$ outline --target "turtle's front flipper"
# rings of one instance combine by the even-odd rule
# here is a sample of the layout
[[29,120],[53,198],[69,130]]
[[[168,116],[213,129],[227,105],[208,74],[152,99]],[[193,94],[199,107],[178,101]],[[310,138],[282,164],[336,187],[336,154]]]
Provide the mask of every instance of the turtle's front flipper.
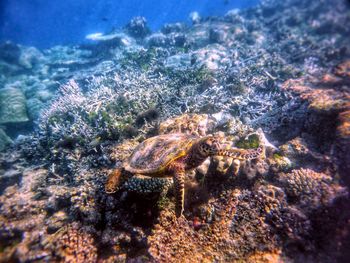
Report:
[[109,194],[114,193],[119,189],[119,187],[123,182],[124,181],[122,177],[123,177],[123,170],[121,169],[115,169],[114,171],[110,173],[105,184],[105,192]]
[[177,169],[179,170],[175,170],[173,180],[174,178],[174,185],[175,197],[176,201],[175,208],[176,216],[179,217],[181,216],[184,210],[184,194],[185,188],[184,190],[185,178],[185,173],[184,169]]
[[262,156],[264,152],[264,147],[262,146],[260,146],[256,149],[236,149],[238,148],[225,149],[219,150],[219,151],[217,155],[222,156],[232,157],[232,158],[240,160],[249,160],[258,158]]

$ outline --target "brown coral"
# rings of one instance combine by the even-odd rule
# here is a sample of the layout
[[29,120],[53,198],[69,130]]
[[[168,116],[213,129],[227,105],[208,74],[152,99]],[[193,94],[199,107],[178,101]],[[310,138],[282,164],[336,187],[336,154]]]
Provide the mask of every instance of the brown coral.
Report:
[[48,238],[47,243],[48,241],[47,248],[52,251],[53,256],[57,261],[62,262],[82,263],[97,262],[97,249],[94,244],[94,240],[91,234],[86,231],[86,229],[82,228],[77,224],[72,224],[64,227],[58,231],[51,237]]
[[311,86],[295,84],[295,81],[287,81],[284,85],[284,90],[290,90],[295,93],[299,95],[301,99],[309,102],[309,108],[320,111],[341,111],[345,109],[349,108],[350,96],[348,92],[335,90],[331,88],[325,89],[327,88],[315,88]]
[[336,67],[334,71],[335,75],[342,77],[348,80],[349,82],[350,78],[350,60],[347,60],[341,63]]
[[269,188],[266,192],[263,188],[259,188],[258,199],[249,191],[240,192],[239,190],[227,191],[221,194],[219,199],[213,198],[209,198],[209,204],[202,207],[200,216],[188,221],[184,217],[177,221],[173,215],[169,210],[162,211],[159,218],[159,223],[155,226],[151,235],[148,239],[149,248],[149,252],[155,261],[160,262],[210,262],[214,261],[225,262],[230,262],[236,260],[245,259],[250,256],[261,254],[276,253],[276,241],[270,230],[268,225],[264,222],[264,217],[272,210],[277,209],[281,206],[279,199],[284,197],[279,197],[280,190]]
[[350,95],[347,89],[342,86],[349,84],[350,64],[349,60],[337,65],[334,70],[336,76],[331,74],[326,74],[319,78],[313,78],[309,80],[302,77],[299,79],[286,81],[283,85],[283,89],[291,91],[300,96],[301,99],[309,102],[309,107],[314,110],[325,111],[342,112],[350,109]]
[[293,201],[308,209],[317,208],[321,206],[325,206],[331,204],[336,197],[346,194],[345,188],[338,185],[332,182],[332,178],[323,173],[319,173],[314,171],[310,169],[303,169],[294,170],[287,174],[283,173],[279,174],[279,178],[278,179],[283,185],[289,198]]
[[[333,69],[334,74],[328,73],[319,78],[315,78],[307,79],[304,77],[294,80],[288,80],[283,85],[283,89],[290,91],[295,94],[308,103],[310,111],[305,127],[308,133],[313,134],[316,142],[319,146],[332,151],[334,156],[338,159],[339,172],[345,182],[350,186],[350,182],[347,175],[349,169],[350,157],[348,149],[350,145],[350,95],[349,91],[350,77],[350,61],[346,60]],[[331,149],[333,141],[336,147]]]

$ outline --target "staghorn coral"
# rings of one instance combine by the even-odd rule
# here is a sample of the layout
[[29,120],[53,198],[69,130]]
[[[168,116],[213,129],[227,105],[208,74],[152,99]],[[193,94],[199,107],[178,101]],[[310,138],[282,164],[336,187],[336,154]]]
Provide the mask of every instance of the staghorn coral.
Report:
[[78,85],[75,81],[71,80],[68,84],[62,86],[61,89],[62,96],[53,103],[50,108],[43,112],[40,126],[42,131],[46,133],[48,137],[52,137],[54,141],[64,140],[66,138],[73,138],[76,140],[91,140],[97,135],[94,130],[95,122],[104,118],[104,125],[106,126],[107,132],[112,133],[114,127],[110,125],[111,123],[110,118],[105,110],[100,109],[102,101],[104,101],[104,106],[108,105],[116,98],[111,89],[106,88],[102,88],[95,92],[89,93],[87,97],[83,95]]
[[244,125],[239,119],[233,117],[229,114],[224,112],[219,112],[214,114],[183,114],[174,118],[170,118],[160,123],[159,128],[159,134],[174,133],[183,133],[192,134],[198,136],[204,136],[211,133],[222,131],[228,132],[230,134],[240,136],[241,137],[254,130],[248,125]]

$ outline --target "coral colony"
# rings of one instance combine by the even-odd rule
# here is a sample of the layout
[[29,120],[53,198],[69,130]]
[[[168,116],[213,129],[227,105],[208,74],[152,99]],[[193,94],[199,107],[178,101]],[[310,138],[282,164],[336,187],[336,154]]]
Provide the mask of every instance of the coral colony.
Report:
[[[344,262],[349,258],[349,247],[350,125],[350,32],[349,1],[267,0],[256,7],[241,11],[233,10],[222,17],[201,17],[199,13],[192,13],[192,25],[177,23],[164,25],[159,32],[151,32],[144,17],[135,17],[123,28],[107,34],[99,33],[88,35],[89,44],[77,46],[57,46],[43,51],[9,42],[0,44],[0,262],[183,262]],[[174,133],[201,138],[214,134],[220,140],[221,149],[251,152],[263,145],[263,152],[253,158],[213,156],[187,171],[181,185],[185,189],[183,213],[177,216],[175,212],[179,196],[171,176],[160,178],[136,174],[119,181],[114,193],[106,193],[108,178],[119,179],[110,175],[127,164],[136,166],[149,159],[141,168],[152,167],[158,171],[167,163],[171,165],[177,157],[190,154],[179,141],[171,151],[169,140]],[[166,138],[157,144],[145,143],[147,138]],[[129,156],[135,153],[137,158],[130,162]],[[137,147],[144,141],[144,152]],[[163,151],[175,156],[162,156]]]

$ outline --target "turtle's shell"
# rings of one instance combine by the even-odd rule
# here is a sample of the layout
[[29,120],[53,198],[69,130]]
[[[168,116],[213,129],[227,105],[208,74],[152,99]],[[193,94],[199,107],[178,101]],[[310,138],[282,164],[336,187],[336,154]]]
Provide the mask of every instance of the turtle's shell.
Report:
[[129,158],[124,164],[124,168],[128,171],[132,173],[147,174],[158,174],[160,177],[170,163],[179,158],[186,155],[196,138],[195,136],[183,134],[167,134],[165,135],[161,135],[149,138],[137,146],[132,154]]

